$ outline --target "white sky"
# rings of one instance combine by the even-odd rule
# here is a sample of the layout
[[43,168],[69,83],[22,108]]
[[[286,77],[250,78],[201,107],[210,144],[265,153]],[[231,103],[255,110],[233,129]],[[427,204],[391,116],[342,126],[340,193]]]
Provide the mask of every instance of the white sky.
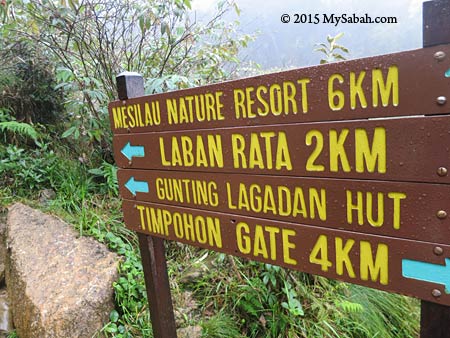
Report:
[[[246,33],[260,32],[259,36],[246,52],[245,58],[259,62],[264,68],[302,66],[317,64],[322,56],[318,53],[313,51],[316,43],[325,42],[327,35],[335,35],[343,31],[344,36],[339,42],[350,50],[350,58],[355,58],[388,53],[411,49],[422,48],[422,0],[279,0],[275,1],[263,0],[235,0],[241,10],[241,15],[238,19],[241,23],[240,30]],[[372,17],[381,16],[396,16],[398,24],[341,24],[336,27],[330,24],[282,24],[280,18],[283,13],[290,14],[292,21],[295,14],[321,14],[350,15],[355,14],[359,16],[367,14]],[[206,17],[213,12],[217,1],[213,0],[193,0],[192,4],[198,18]]]

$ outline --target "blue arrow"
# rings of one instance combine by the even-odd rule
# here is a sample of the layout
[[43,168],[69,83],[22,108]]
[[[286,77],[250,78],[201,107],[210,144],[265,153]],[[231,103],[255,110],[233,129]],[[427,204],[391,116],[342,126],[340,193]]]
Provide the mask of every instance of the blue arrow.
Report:
[[134,177],[131,177],[124,186],[135,196],[136,194],[136,192],[148,193],[149,191],[149,187],[147,182],[143,181],[136,181]]
[[145,155],[145,151],[144,146],[132,146],[129,141],[123,148],[121,151],[124,156],[129,160],[133,159],[131,158],[134,157],[144,157]]
[[402,260],[402,273],[403,277],[424,281],[439,284],[443,284],[445,287],[445,293],[450,294],[450,258],[445,258],[445,265],[441,265],[424,262],[405,259]]

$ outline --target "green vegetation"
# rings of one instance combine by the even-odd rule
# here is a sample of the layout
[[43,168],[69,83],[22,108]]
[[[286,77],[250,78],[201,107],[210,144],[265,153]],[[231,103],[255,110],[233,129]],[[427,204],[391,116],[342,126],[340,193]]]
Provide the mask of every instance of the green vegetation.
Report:
[[336,42],[345,35],[342,32],[333,37],[328,35],[327,38],[327,43],[321,43],[316,45],[317,48],[314,50],[322,54],[323,54],[324,58],[320,60],[320,64],[330,63],[336,61],[342,61],[346,60],[346,56],[342,55],[341,53],[349,54],[349,50]]
[[[109,337],[152,337],[144,282],[136,235],[123,226],[118,195],[116,168],[113,163],[107,110],[107,103],[116,96],[114,76],[125,70],[141,72],[146,80],[146,91],[150,93],[189,87],[231,78],[237,74],[241,66],[236,54],[252,37],[236,35],[234,23],[226,23],[223,19],[225,12],[238,10],[233,2],[221,1],[211,21],[200,25],[188,16],[190,0],[136,2],[132,1],[97,2],[93,0],[41,1],[14,1],[0,2],[0,56],[4,61],[0,66],[0,208],[19,200],[58,215],[74,225],[81,235],[92,236],[121,255],[120,278],[114,285],[116,305],[101,333]],[[418,330],[418,306],[415,300],[292,271],[269,265],[244,260],[175,243],[166,243],[170,279],[177,320],[180,327],[199,325],[205,337],[414,337]],[[330,44],[321,46],[327,58],[340,58],[336,50],[347,51],[336,43],[337,37],[327,39]],[[48,188],[56,193],[51,199],[43,196]]]

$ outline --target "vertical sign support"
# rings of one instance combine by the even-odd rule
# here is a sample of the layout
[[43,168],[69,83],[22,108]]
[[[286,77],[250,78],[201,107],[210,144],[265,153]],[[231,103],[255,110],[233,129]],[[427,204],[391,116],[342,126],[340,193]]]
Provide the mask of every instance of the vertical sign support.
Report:
[[[423,3],[423,47],[429,47],[441,44],[450,44],[450,0],[436,0],[434,1],[428,1]],[[450,307],[422,300],[421,303],[421,327],[420,338],[445,338],[449,336],[450,311]],[[450,61],[450,55],[446,55],[446,59]]]
[[[153,330],[153,334],[155,338],[174,338],[177,336],[168,276],[164,245],[164,240],[160,238],[138,233],[139,243],[146,287]],[[143,78],[140,74],[133,72],[123,72],[116,77],[118,95],[120,100],[125,100],[144,95],[144,87]]]

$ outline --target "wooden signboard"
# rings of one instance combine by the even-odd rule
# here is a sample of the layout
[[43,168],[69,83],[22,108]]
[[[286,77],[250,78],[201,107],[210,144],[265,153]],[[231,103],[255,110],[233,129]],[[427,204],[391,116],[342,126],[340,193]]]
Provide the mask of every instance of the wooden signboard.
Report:
[[259,125],[347,120],[399,116],[447,114],[449,104],[437,99],[450,91],[450,83],[444,75],[448,68],[448,64],[435,56],[438,51],[450,56],[450,45],[429,48],[298,69],[168,93],[139,97],[124,101],[117,101],[110,104],[111,126],[114,133],[138,133],[154,131],[165,131]]
[[437,117],[408,118],[402,119],[362,120],[347,122],[333,122],[277,125],[258,127],[210,129],[187,131],[116,135],[113,142],[116,162],[121,168],[140,169],[178,170],[185,171],[264,174],[271,175],[390,180],[418,182],[450,183],[450,175],[440,171],[440,168],[450,168],[450,145],[450,135],[449,131],[450,116]]
[[418,183],[337,179],[322,179],[313,178],[211,173],[190,173],[170,171],[142,170],[128,170],[119,170],[118,177],[121,196],[125,199],[198,209],[203,210],[283,221],[291,223],[304,224],[356,232],[450,245],[450,218],[446,216],[450,205],[450,185],[424,184]]
[[[143,96],[143,79],[133,75],[127,80],[138,83],[136,96],[125,90],[125,96],[109,105],[115,159],[119,167],[118,177],[126,226],[139,233],[142,256],[151,268],[151,275],[145,273],[152,303],[165,302],[154,306],[157,337],[174,337],[175,327],[171,310],[162,238],[340,280],[423,299],[422,332],[432,338],[438,330],[429,325],[430,312],[434,312],[442,318],[449,317],[450,293],[450,140],[450,44],[410,51],[293,70],[161,94]],[[126,73],[120,80],[127,82]]]
[[[128,227],[135,231],[237,256],[307,272],[383,290],[407,294],[430,301],[436,301],[437,294],[441,304],[450,305],[450,257],[450,246],[386,237],[299,224],[294,224],[244,216],[125,200],[123,204],[124,220]],[[434,294],[428,289],[433,287]]]
[[[252,258],[235,248],[239,240],[234,235],[236,226],[229,218],[243,219],[249,228],[245,230],[249,242],[266,247],[264,237],[272,240],[286,228],[299,233],[292,249],[297,261],[305,262],[305,253],[298,248],[312,248],[322,235],[333,239],[322,243],[324,250],[334,251],[335,238],[356,238],[346,242],[365,242],[373,248],[385,242],[387,252],[386,271],[390,271],[388,281],[372,285],[383,290],[399,292],[450,306],[450,295],[439,281],[424,281],[419,270],[432,263],[445,270],[450,228],[447,219],[450,177],[447,173],[450,163],[450,116],[443,114],[450,111],[446,102],[433,101],[422,114],[441,113],[437,116],[298,123],[289,123],[293,119],[285,118],[278,124],[257,126],[263,118],[251,119],[254,126],[238,127],[235,112],[238,96],[234,95],[220,104],[221,118],[214,124],[223,128],[205,129],[202,121],[190,121],[190,130],[184,130],[185,124],[161,124],[156,131],[123,133],[116,128],[113,142],[116,162],[123,169],[119,173],[122,198],[136,201],[124,203],[125,220],[128,227],[145,233],[186,242],[184,238],[168,232],[172,211],[162,212],[166,208],[190,207],[192,215],[199,213],[198,217],[219,219],[215,212],[228,213],[227,220],[221,219],[220,225],[222,247],[212,245],[208,248]],[[339,63],[297,71],[309,75],[311,83],[337,74],[361,72],[362,64],[378,65],[386,96],[385,104],[367,110],[372,117],[404,115],[410,108],[410,97],[402,96],[414,89],[434,87],[434,92],[450,93],[450,79],[438,60],[425,61],[430,49]],[[268,87],[277,82],[278,76],[268,75],[216,85],[231,93],[238,88],[257,88],[263,81]],[[293,264],[291,268],[360,284],[369,285],[364,279],[333,273],[329,268],[320,270],[309,264]],[[410,78],[410,72],[401,82],[399,76],[404,68],[411,67],[412,59],[418,64],[431,64],[440,71],[428,73],[418,72]],[[311,100],[324,110],[321,90],[310,90]],[[275,230],[257,239],[254,229],[258,223]],[[165,233],[149,231],[143,219],[157,221],[161,230],[165,226]],[[189,89],[189,97],[199,97],[212,88]],[[165,101],[180,100],[180,92],[164,93]],[[118,102],[110,105],[111,122],[117,120]],[[380,95],[380,88],[373,87],[368,91],[373,100]],[[160,208],[145,206],[136,202],[160,202]],[[269,262],[287,267],[280,255]],[[439,258],[432,248],[439,247],[443,252]],[[157,95],[144,98],[149,102],[161,97]],[[132,121],[131,116],[122,115],[121,121]],[[353,245],[342,246],[339,250],[347,252]],[[412,268],[417,278],[406,276]],[[194,239],[190,244],[206,247]],[[432,290],[439,290],[439,297],[432,296]],[[416,288],[418,281],[423,281],[422,288]],[[422,86],[414,85],[416,76]],[[342,109],[352,115],[356,110]],[[330,111],[326,119],[334,118]],[[170,116],[167,110],[162,116]],[[135,116],[135,124],[141,118]],[[401,263],[410,260],[414,263]]]

